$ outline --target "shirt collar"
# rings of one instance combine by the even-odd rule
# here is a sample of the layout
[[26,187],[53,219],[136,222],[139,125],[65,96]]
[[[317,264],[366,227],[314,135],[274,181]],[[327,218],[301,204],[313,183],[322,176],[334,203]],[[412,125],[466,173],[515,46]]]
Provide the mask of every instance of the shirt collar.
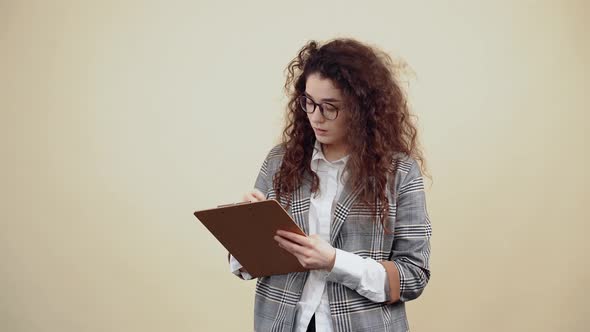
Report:
[[311,161],[313,162],[317,160],[322,160],[328,163],[333,164],[344,163],[345,165],[350,156],[349,154],[337,160],[331,162],[327,160],[324,154],[323,153],[321,143],[317,140],[316,139],[314,146],[314,148]]

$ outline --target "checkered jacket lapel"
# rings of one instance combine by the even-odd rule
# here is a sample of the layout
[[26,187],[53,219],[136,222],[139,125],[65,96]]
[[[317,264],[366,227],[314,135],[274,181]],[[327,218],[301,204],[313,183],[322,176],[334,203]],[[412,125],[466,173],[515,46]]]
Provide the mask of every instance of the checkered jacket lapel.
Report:
[[[293,200],[288,210],[292,215],[294,220],[303,231],[307,234],[309,234],[309,213],[311,193],[311,182],[312,178],[310,174],[306,173],[302,182],[302,184],[293,194]],[[359,186],[353,188],[350,183],[346,183],[338,200],[334,211],[334,215],[330,229],[330,243],[334,246],[338,238],[338,235],[350,211],[360,192],[361,187]]]
[[305,234],[309,234],[309,211],[310,207],[311,187],[311,175],[306,175],[303,180],[300,186],[293,194],[293,200],[290,206],[290,211],[292,216],[294,220],[298,225],[305,233]]
[[344,187],[342,192],[337,202],[336,207],[334,211],[334,215],[330,229],[330,241],[331,245],[336,246],[336,242],[338,238],[339,233],[348,215],[353,204],[357,198],[359,194],[361,187],[359,186],[352,188],[350,182],[347,182]]

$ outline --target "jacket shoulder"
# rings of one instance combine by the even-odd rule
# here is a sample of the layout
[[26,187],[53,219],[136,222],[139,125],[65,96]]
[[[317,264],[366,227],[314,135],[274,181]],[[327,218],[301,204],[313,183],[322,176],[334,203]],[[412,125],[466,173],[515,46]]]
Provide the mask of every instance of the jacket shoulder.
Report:
[[405,153],[401,152],[396,152],[393,156],[392,162],[389,170],[391,172],[395,171],[397,174],[401,174],[405,175],[409,173],[412,168],[417,166],[418,163],[416,159]]
[[285,148],[283,144],[278,144],[271,148],[264,160],[263,164],[262,169],[265,174],[273,174],[279,169],[285,153]]
[[266,159],[269,161],[275,159],[283,160],[282,159],[286,151],[284,144],[281,143],[276,145],[268,152]]

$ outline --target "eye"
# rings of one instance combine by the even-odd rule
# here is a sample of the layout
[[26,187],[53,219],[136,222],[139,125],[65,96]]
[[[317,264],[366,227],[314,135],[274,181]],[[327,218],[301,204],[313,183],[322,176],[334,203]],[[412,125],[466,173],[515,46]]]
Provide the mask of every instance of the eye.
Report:
[[338,108],[334,105],[329,103],[325,103],[324,106],[323,106],[326,111],[336,111]]

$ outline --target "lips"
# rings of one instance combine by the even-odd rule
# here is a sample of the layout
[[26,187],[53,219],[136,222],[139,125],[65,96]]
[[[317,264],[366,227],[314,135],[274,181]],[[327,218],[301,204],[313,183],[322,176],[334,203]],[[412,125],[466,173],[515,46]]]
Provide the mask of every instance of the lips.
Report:
[[327,130],[323,130],[318,128],[313,128],[316,134],[317,135],[322,136],[327,135]]

